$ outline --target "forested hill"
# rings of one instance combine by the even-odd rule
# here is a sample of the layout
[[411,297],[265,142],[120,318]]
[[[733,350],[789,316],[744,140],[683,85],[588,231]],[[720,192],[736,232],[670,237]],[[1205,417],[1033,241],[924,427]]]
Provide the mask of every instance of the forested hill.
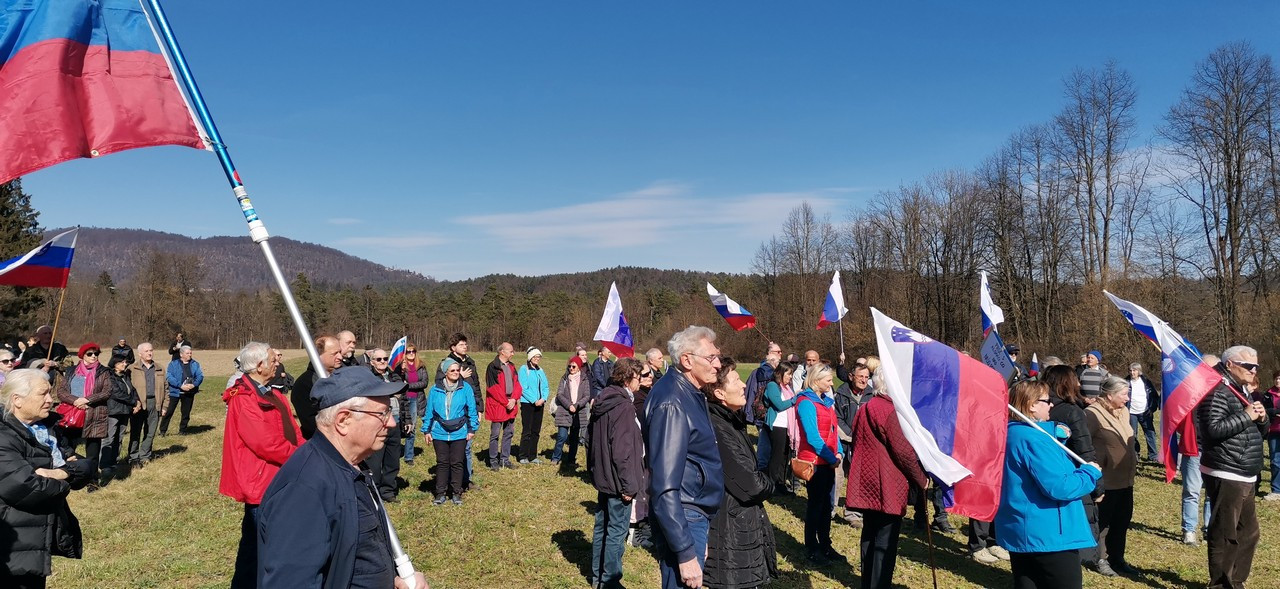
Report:
[[[201,261],[206,286],[220,286],[233,290],[253,290],[274,285],[259,248],[248,236],[195,238],[160,231],[87,227],[80,230],[74,264],[73,279],[94,280],[104,271],[119,285],[130,283],[144,267],[152,252],[195,256]],[[273,250],[287,277],[292,278],[301,272],[306,274],[313,284],[360,286],[367,285],[420,285],[432,280],[417,273],[389,268],[325,246],[274,236],[271,241]],[[46,235],[54,234],[65,229],[52,229]]]

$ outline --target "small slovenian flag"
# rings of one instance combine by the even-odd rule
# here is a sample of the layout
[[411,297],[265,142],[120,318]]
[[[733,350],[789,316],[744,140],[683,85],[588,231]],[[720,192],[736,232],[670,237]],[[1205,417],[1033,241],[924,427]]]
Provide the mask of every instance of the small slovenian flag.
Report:
[[407,346],[407,336],[406,336],[399,339],[394,345],[390,354],[388,366],[394,369],[398,367],[405,353]]
[[1162,377],[1161,432],[1162,442],[1160,455],[1166,467],[1166,482],[1171,482],[1177,471],[1176,456],[1170,450],[1175,432],[1180,442],[1178,449],[1183,455],[1196,456],[1198,452],[1193,411],[1206,395],[1222,381],[1222,376],[1211,366],[1203,362],[1199,351],[1162,320],[1142,307],[1103,291],[1139,333],[1159,348],[1162,356]]
[[980,307],[982,319],[982,331],[984,338],[1000,323],[1004,322],[1004,316],[1002,308],[996,305],[991,294],[986,271],[980,272]]
[[615,282],[611,286],[603,315],[593,339],[600,342],[605,347],[619,357],[634,357],[633,337],[624,315],[620,298]]
[[872,308],[875,330],[887,394],[892,400],[903,431],[926,471],[950,489],[950,512],[990,522],[999,506],[1007,430],[1007,392],[1004,377],[980,361],[910,329]]
[[730,298],[717,290],[708,282],[707,291],[713,304],[719,313],[731,326],[735,331],[739,331],[754,327],[756,323],[754,316],[746,309]]
[[1038,361],[1038,357],[1036,353],[1033,354],[1029,370],[1029,377],[1037,377],[1040,370],[1040,365]]
[[73,258],[75,245],[78,235],[78,227],[59,234],[24,255],[0,262],[0,284],[13,286],[62,288],[66,287]]
[[834,274],[824,305],[823,311],[816,328],[821,329],[828,325],[840,321],[848,311],[845,305],[842,287],[840,281],[840,274],[838,270]]

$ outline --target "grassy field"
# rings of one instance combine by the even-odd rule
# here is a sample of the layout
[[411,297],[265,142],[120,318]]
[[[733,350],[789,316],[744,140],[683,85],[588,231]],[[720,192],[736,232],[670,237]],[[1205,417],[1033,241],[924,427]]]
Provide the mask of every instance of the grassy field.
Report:
[[[242,513],[241,505],[217,494],[224,410],[218,389],[226,375],[208,377],[206,391],[198,395],[192,418],[194,434],[156,439],[160,456],[148,466],[94,494],[72,493],[71,505],[84,527],[84,560],[55,559],[51,587],[80,589],[138,587],[227,587],[231,575]],[[480,489],[468,494],[464,506],[431,506],[428,489],[435,457],[419,436],[422,453],[414,467],[400,471],[407,487],[389,508],[407,550],[435,589],[521,587],[586,588],[596,494],[584,476],[561,476],[549,463],[496,473],[479,470]],[[1143,572],[1137,580],[1109,579],[1085,572],[1085,587],[1204,587],[1207,576],[1205,546],[1184,546],[1180,542],[1180,487],[1162,484],[1161,470],[1143,465],[1136,492],[1135,520],[1129,536],[1130,562]],[[858,531],[839,523],[832,528],[835,547],[851,558],[851,565],[811,568],[803,558],[803,497],[769,502],[768,511],[777,532],[782,577],[769,586],[783,588],[826,588],[858,585]],[[933,535],[938,587],[1009,587],[1008,563],[987,567],[968,559],[964,534]],[[1263,538],[1249,586],[1280,587],[1280,549],[1273,544],[1280,515],[1278,504],[1259,502]],[[931,587],[930,550],[926,536],[903,531],[895,584],[916,589]],[[643,550],[628,548],[624,558],[625,584],[633,589],[659,587],[656,560]],[[566,354],[549,354],[545,365],[553,382],[560,376]],[[546,462],[554,430],[548,412],[540,448]],[[291,374],[300,374],[305,362],[297,357],[287,361]],[[475,357],[481,370],[493,356],[482,354]],[[963,530],[963,518],[951,517],[953,524]],[[444,354],[428,354],[433,363]]]

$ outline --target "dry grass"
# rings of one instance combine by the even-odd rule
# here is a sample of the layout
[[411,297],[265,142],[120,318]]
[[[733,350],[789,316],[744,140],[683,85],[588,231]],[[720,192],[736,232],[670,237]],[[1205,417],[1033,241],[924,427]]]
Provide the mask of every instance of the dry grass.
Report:
[[[212,386],[198,397],[192,421],[198,433],[157,439],[161,457],[145,468],[95,494],[74,493],[70,501],[85,530],[84,560],[55,559],[50,586],[79,589],[137,587],[227,587],[238,541],[241,506],[217,494],[224,408]],[[426,447],[414,467],[401,470],[407,486],[390,509],[405,546],[434,588],[585,587],[596,494],[585,478],[561,476],[548,464],[495,473],[480,470],[481,489],[467,495],[466,505],[433,507],[424,486],[430,482],[434,456]],[[1158,469],[1143,467],[1138,484],[1134,525],[1130,535],[1130,561],[1144,572],[1138,580],[1108,579],[1086,572],[1085,587],[1203,587],[1207,577],[1205,548],[1179,544],[1179,486],[1160,483]],[[858,531],[839,524],[832,529],[836,548],[853,559],[852,565],[812,569],[803,561],[803,498],[769,503],[768,512],[777,530],[782,577],[770,587],[822,588],[856,586]],[[963,533],[933,536],[939,587],[1007,587],[1010,580],[1007,563],[985,567],[968,559]],[[1251,587],[1280,587],[1280,550],[1271,544],[1280,515],[1278,505],[1264,502],[1258,504],[1264,538],[1254,565]],[[896,576],[898,585],[915,588],[932,587],[927,538],[904,531]],[[654,559],[645,551],[628,548],[624,564],[628,588],[656,588],[660,584]],[[223,361],[226,375],[234,353],[201,352],[209,374]],[[566,354],[548,354],[549,376],[558,377]],[[548,413],[541,447],[545,461],[553,431]],[[300,351],[287,364],[296,376],[303,368]],[[477,355],[481,370],[492,356]],[[224,383],[227,376],[210,376],[210,383]],[[953,516],[958,529],[964,522]],[[443,354],[429,354],[433,362]]]

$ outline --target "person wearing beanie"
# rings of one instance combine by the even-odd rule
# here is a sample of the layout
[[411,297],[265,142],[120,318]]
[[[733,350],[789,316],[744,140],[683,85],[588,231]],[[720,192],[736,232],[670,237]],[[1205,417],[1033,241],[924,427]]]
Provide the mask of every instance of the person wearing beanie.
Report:
[[1109,374],[1101,362],[1103,356],[1099,350],[1091,350],[1086,356],[1086,365],[1077,369],[1077,375],[1080,382],[1082,395],[1086,397],[1097,397],[1102,383]]
[[[552,464],[563,464],[565,468],[572,468],[575,463],[583,423],[582,416],[590,400],[591,393],[589,377],[584,375],[585,362],[580,355],[574,355],[569,359],[566,370],[559,383],[555,403],[558,409],[555,413],[554,421],[557,428],[556,442],[552,455]],[[563,449],[568,442],[567,456]]]
[[518,460],[520,464],[540,464],[541,460],[537,456],[537,450],[546,402],[549,398],[549,382],[540,364],[543,352],[535,346],[531,346],[526,350],[527,362],[519,368],[518,375],[521,391],[520,402],[520,413],[522,430],[519,445]]

